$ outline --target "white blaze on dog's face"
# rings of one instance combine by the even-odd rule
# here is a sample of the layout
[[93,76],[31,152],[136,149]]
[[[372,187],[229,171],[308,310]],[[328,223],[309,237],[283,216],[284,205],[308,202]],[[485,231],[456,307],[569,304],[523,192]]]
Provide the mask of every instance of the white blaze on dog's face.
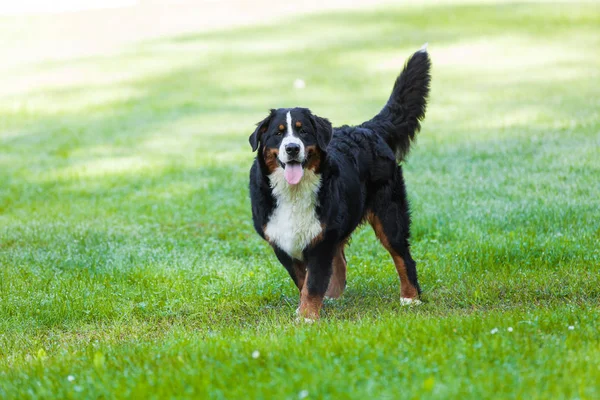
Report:
[[288,183],[292,185],[298,184],[302,178],[304,173],[303,169],[306,156],[305,145],[299,136],[295,135],[294,129],[292,127],[292,112],[288,111],[286,115],[286,132],[279,147],[278,159],[283,165],[285,178]]
[[270,115],[258,124],[256,130],[250,137],[250,143],[254,150],[260,149],[259,159],[268,176],[276,170],[282,171],[286,182],[290,185],[296,185],[304,178],[306,168],[318,172],[322,155],[331,139],[332,133],[332,127],[328,120],[312,114],[310,110],[305,108],[295,108],[291,109],[283,109],[271,110]]

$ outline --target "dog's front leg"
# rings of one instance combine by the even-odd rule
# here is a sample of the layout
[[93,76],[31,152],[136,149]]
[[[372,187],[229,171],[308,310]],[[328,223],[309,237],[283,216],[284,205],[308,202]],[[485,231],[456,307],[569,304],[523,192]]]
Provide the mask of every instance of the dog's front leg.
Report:
[[305,253],[307,264],[307,272],[304,285],[302,287],[301,292],[300,305],[298,311],[299,317],[304,319],[306,322],[315,320],[319,318],[319,313],[323,303],[323,299],[328,288],[332,273],[332,263],[336,247],[328,243],[321,242]]

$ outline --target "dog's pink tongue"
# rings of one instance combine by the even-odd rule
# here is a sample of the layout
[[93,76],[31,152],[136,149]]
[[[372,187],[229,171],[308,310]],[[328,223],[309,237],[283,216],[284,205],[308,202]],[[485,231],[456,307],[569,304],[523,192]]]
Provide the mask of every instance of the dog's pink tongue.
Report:
[[284,172],[284,175],[287,182],[292,185],[295,185],[299,183],[303,175],[303,169],[301,164],[286,164]]

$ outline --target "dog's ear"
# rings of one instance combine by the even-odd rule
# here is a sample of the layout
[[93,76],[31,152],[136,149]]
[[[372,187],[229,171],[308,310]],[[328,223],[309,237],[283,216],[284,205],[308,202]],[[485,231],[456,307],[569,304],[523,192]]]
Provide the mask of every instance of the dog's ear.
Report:
[[311,114],[310,117],[311,122],[315,130],[318,145],[321,150],[325,151],[328,145],[332,138],[333,131],[331,122],[327,119]]
[[257,124],[257,128],[255,130],[249,138],[249,142],[252,148],[253,152],[257,150],[258,148],[261,136],[267,129],[270,122],[276,110],[271,109],[269,115],[264,119]]

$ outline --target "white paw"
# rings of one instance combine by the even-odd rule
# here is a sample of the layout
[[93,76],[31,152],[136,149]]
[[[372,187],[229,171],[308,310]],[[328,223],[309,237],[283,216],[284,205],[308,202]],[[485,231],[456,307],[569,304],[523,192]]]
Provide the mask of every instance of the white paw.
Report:
[[400,302],[400,304],[404,306],[413,305],[419,305],[423,303],[418,299],[409,298],[405,298],[401,297]]
[[316,321],[315,320],[308,318],[297,317],[296,320],[295,318],[296,323],[301,323],[312,324]]

